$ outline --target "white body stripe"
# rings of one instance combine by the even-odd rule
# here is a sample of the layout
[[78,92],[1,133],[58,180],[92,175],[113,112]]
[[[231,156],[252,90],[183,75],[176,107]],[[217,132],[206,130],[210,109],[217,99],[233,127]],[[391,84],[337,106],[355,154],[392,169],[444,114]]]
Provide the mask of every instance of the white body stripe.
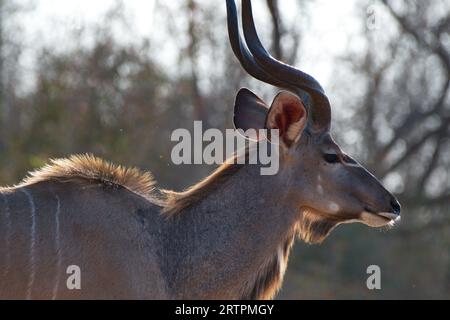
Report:
[[56,277],[52,295],[52,299],[55,300],[57,296],[57,292],[59,287],[59,283],[61,274],[61,268],[62,260],[61,256],[60,235],[60,199],[57,194],[55,196],[57,203],[55,217],[55,248],[57,256]]
[[27,293],[26,298],[31,299],[32,288],[34,284],[35,276],[35,252],[36,230],[36,210],[34,202],[32,195],[29,191],[24,188],[19,189],[26,195],[30,205],[31,213],[30,212],[31,218],[30,250],[29,254],[30,254],[29,260],[30,266],[30,274],[28,283],[27,288]]

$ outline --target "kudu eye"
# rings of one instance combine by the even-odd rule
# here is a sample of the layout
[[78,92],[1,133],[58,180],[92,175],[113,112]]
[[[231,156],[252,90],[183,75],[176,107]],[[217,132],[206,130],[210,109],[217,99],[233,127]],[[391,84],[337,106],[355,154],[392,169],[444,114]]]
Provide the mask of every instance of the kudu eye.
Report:
[[324,159],[327,163],[336,163],[340,162],[340,160],[337,154],[329,153],[327,153],[323,155]]

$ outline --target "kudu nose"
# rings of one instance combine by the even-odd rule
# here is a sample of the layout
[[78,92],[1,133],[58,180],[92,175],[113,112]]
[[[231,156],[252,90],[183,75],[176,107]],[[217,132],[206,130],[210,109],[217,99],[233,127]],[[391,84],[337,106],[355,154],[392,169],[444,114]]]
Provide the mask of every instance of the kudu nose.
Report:
[[401,206],[397,199],[395,199],[394,196],[391,200],[390,205],[391,203],[392,213],[399,215],[400,215],[401,210]]

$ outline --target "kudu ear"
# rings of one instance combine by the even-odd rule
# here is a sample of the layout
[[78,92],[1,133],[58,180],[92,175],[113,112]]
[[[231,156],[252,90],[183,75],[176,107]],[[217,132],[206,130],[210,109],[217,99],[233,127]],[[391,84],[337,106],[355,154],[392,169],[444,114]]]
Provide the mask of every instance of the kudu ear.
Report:
[[[234,108],[234,125],[236,129],[240,129],[244,131],[246,137],[252,140],[259,140],[263,138],[259,136],[259,129],[265,129],[265,122],[267,115],[268,107],[263,100],[247,88],[241,88],[236,96]],[[247,130],[249,129],[255,129],[253,130]]]
[[299,97],[296,95],[286,91],[282,91],[276,95],[269,110],[266,121],[266,129],[278,129],[279,131],[280,144],[284,144],[288,148],[299,139],[307,123],[307,112],[305,107]]

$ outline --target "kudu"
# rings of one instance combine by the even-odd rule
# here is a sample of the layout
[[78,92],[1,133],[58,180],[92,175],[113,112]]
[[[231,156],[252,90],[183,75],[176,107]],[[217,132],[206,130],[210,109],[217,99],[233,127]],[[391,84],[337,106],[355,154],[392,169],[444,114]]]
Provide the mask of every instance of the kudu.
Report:
[[[34,172],[18,186],[0,189],[0,298],[64,299],[81,298],[214,299],[261,299],[272,298],[281,284],[292,244],[297,235],[306,242],[321,242],[338,223],[360,222],[377,227],[390,224],[400,216],[400,204],[375,177],[341,150],[330,135],[330,106],[322,88],[314,78],[271,57],[262,46],[255,30],[250,0],[243,0],[243,28],[246,43],[239,36],[236,5],[233,0],[227,0],[228,28],[232,48],[244,69],[255,78],[286,90],[276,95],[270,108],[259,98],[247,89],[240,89],[235,101],[234,121],[237,128],[255,128],[280,129],[280,170],[273,176],[262,176],[257,165],[241,165],[228,161],[201,182],[181,193],[155,189],[150,174],[114,166],[91,156],[73,156],[68,159],[55,160],[43,169]],[[81,273],[81,290],[68,290],[66,269],[71,265],[79,266]]]

